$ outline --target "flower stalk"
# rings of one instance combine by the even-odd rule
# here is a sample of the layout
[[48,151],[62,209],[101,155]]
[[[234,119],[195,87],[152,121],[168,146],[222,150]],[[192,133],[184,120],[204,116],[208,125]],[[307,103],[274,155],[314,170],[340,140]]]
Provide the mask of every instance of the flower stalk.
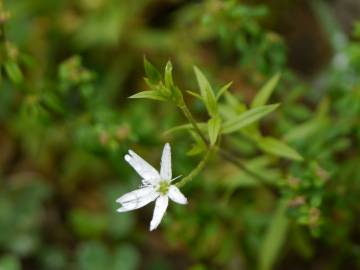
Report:
[[192,170],[189,174],[176,184],[176,186],[180,188],[186,184],[199,174],[203,169],[208,161],[212,153],[214,148],[213,147],[209,147],[205,155],[202,159],[198,164],[195,169]]
[[230,152],[226,150],[222,149],[218,147],[211,147],[207,139],[204,134],[200,129],[195,120],[191,112],[184,101],[182,103],[179,107],[187,119],[192,125],[195,131],[200,137],[207,146],[209,150],[207,152],[205,156],[201,161],[197,167],[186,177],[181,180],[178,184],[186,183],[190,180],[202,170],[208,159],[213,149],[216,149],[224,159],[230,162],[261,183],[265,186],[267,186],[272,190],[274,189],[268,185],[268,180],[247,168],[237,157]]

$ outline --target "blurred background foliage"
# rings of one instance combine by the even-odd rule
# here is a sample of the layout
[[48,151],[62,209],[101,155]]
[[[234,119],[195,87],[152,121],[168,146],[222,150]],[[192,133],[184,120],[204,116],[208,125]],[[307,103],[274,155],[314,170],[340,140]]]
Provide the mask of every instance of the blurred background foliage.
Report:
[[[25,0],[0,0],[0,61],[1,66],[0,111],[0,270],[38,269],[121,270],[146,269],[156,270],[179,269],[199,270],[208,269],[360,269],[360,154],[360,21],[360,3],[356,0],[309,1],[213,0],[200,1],[162,0],[75,0],[71,1]],[[175,174],[187,175],[199,158],[187,156],[194,139],[187,133],[164,135],[163,131],[186,121],[171,104],[127,99],[130,95],[145,89],[143,63],[144,55],[161,70],[171,58],[176,83],[183,91],[197,88],[192,68],[195,64],[202,69],[216,89],[232,80],[231,95],[227,95],[226,106],[241,112],[245,104],[249,104],[262,85],[280,71],[281,79],[270,100],[281,105],[277,111],[262,121],[260,127],[263,134],[280,138],[304,156],[304,162],[294,162],[283,158],[278,144],[271,143],[261,149],[241,132],[223,142],[242,158],[248,167],[269,180],[270,189],[261,185],[250,175],[218,157],[213,157],[203,173],[182,189],[191,202],[185,207],[172,205],[158,230],[149,234],[148,228],[152,207],[125,214],[117,214],[116,198],[139,185],[139,178],[123,160],[124,153],[131,147],[153,164],[158,164],[162,145],[166,140],[172,143]],[[187,102],[199,121],[206,120],[206,110],[197,99],[184,93]]]

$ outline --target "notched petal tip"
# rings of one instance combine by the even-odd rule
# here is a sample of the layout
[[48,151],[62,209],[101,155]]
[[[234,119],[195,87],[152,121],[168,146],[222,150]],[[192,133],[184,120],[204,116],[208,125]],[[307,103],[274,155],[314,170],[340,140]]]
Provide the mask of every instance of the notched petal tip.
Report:
[[128,150],[128,154],[125,155],[124,158],[143,179],[151,180],[160,178],[159,172],[141,157],[131,150]]

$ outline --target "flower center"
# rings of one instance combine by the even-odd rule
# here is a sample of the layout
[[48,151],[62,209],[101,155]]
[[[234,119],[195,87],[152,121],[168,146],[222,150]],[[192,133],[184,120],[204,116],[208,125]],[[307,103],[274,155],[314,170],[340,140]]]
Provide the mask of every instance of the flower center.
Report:
[[168,193],[169,187],[170,186],[168,182],[166,181],[160,181],[159,184],[158,188],[158,192],[163,195],[166,195]]

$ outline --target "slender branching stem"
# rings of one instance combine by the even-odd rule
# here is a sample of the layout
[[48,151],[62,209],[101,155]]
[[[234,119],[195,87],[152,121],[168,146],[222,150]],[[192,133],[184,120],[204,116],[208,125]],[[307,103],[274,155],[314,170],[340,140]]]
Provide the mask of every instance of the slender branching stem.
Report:
[[201,130],[200,129],[190,111],[185,103],[183,103],[180,107],[185,116],[192,125],[197,134],[199,135],[206,145],[209,145],[207,140],[205,136]]
[[[264,185],[270,187],[267,180],[263,177],[249,169],[240,159],[230,152],[220,148],[218,147],[216,148],[220,155],[226,160],[232,163],[246,173]],[[188,108],[184,101],[179,107],[181,107],[180,108],[185,116],[192,125],[195,131],[200,137],[206,145],[207,145],[208,149],[212,149],[214,147],[211,147],[206,137],[197,124],[191,112]],[[202,168],[205,164],[208,158],[208,155],[209,151],[208,151],[205,157],[201,162],[202,166],[200,170],[202,169]],[[203,161],[205,159],[204,163]]]
[[189,174],[176,184],[177,187],[181,187],[183,186],[190,181],[196,176],[200,173],[206,164],[210,156],[213,151],[213,147],[209,147],[211,148],[208,148],[206,153],[205,156],[203,156],[202,160],[199,162],[195,169],[192,170]]

